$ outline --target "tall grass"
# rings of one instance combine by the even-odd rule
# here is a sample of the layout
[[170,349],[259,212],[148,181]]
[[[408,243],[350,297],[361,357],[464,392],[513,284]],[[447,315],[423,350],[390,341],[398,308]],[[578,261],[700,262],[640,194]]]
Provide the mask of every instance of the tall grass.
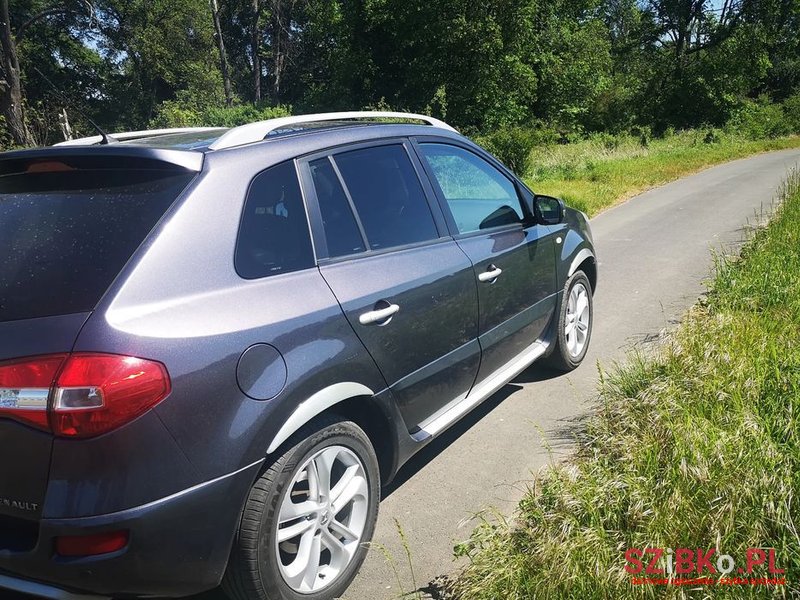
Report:
[[569,144],[540,146],[534,149],[524,170],[524,178],[534,192],[562,197],[568,204],[582,210],[591,216],[638,193],[716,164],[764,151],[800,147],[800,137],[790,137],[755,140],[714,130],[691,130],[649,140],[640,137],[600,134],[583,141]]
[[[800,331],[800,176],[795,173],[784,187],[782,204],[768,227],[758,230],[738,259],[721,257],[708,299],[693,309],[668,343],[652,357],[633,356],[628,365],[602,378],[600,410],[590,423],[575,459],[542,474],[521,503],[516,518],[510,521],[486,520],[458,550],[471,561],[452,587],[455,597],[465,600],[560,598],[759,598],[800,596]],[[744,566],[747,548],[775,548],[778,568],[785,569],[786,586],[634,586],[624,569],[626,548],[700,548],[734,556],[738,566]],[[769,576],[765,568],[751,576]]]

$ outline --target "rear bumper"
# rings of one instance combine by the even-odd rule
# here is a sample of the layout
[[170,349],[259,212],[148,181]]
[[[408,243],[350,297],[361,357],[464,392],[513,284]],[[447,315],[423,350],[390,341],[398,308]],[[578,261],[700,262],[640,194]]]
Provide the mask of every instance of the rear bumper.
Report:
[[[56,599],[79,600],[94,597],[184,596],[208,590],[218,585],[223,575],[246,495],[261,465],[260,461],[231,474],[204,483],[148,504],[112,514],[74,519],[45,519],[41,521],[38,545],[30,552],[0,551],[0,589],[8,589]],[[123,529],[130,531],[129,545],[118,552],[87,558],[66,558],[53,555],[53,537],[98,533]]]

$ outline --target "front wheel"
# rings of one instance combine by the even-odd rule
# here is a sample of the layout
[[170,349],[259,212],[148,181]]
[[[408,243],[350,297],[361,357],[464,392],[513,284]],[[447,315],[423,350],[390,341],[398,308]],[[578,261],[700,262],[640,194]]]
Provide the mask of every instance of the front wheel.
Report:
[[379,469],[375,453],[365,433],[353,422],[331,419],[305,430],[296,437],[299,441],[280,456],[255,483],[248,499],[227,571],[223,580],[223,589],[232,600],[329,600],[341,596],[355,577],[364,559],[377,519],[379,496]]
[[579,366],[587,353],[591,336],[593,321],[593,302],[591,285],[586,275],[581,271],[576,271],[567,281],[564,287],[554,338],[555,347],[546,362],[553,368],[564,371],[571,371]]

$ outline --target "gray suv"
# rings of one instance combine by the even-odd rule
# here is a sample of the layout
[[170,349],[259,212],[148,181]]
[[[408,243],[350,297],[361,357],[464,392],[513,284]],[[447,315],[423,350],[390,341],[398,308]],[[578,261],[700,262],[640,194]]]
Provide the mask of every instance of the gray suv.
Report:
[[587,217],[554,198],[536,195],[492,156],[442,122],[426,116],[390,113],[333,113],[276,119],[235,128],[136,132],[78,140],[61,146],[0,154],[0,519],[0,588],[53,598],[185,596],[220,586],[234,600],[321,600],[341,596],[361,565],[376,522],[381,489],[412,455],[540,357],[563,371],[578,366],[590,341],[597,268]]

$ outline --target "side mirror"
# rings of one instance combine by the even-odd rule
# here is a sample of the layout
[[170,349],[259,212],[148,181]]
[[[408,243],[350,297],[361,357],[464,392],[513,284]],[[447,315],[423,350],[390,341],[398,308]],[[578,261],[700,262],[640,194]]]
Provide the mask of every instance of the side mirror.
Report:
[[562,200],[554,197],[541,195],[536,195],[533,202],[534,214],[538,223],[545,225],[555,225],[560,223],[564,220],[565,210],[565,206]]

